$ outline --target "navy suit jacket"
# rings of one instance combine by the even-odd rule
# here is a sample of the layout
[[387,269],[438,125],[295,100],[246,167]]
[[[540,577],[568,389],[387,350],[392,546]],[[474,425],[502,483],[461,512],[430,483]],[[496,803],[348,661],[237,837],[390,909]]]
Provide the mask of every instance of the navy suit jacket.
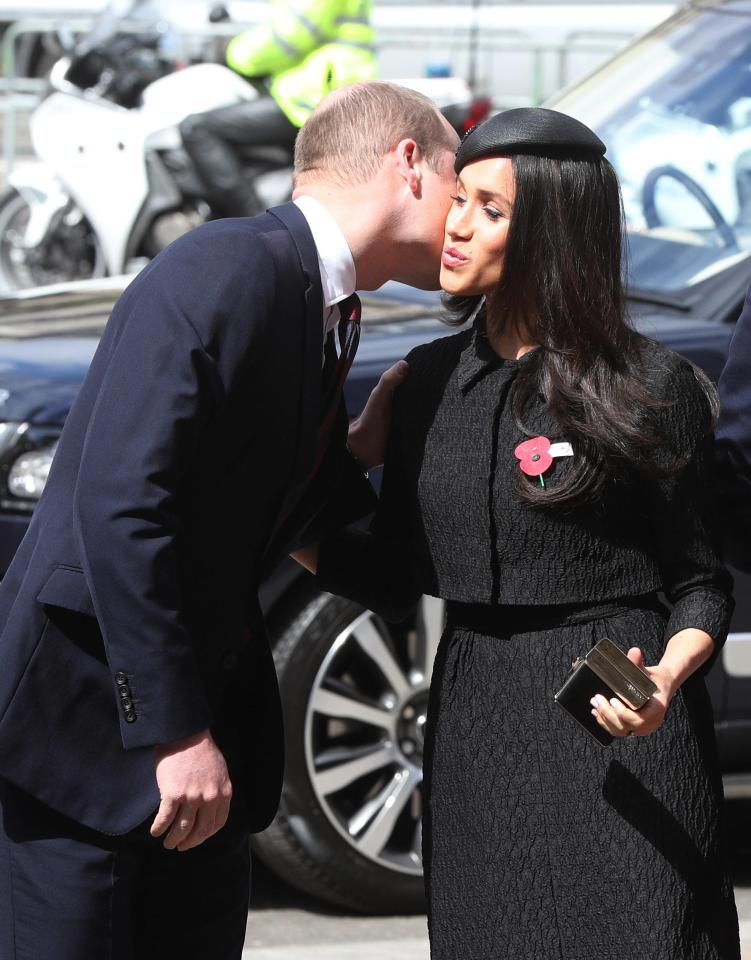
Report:
[[110,834],[124,834],[148,818],[159,803],[152,748],[210,727],[226,757],[251,830],[264,829],[276,810],[283,768],[282,730],[278,689],[257,599],[257,586],[306,524],[323,510],[327,525],[348,522],[372,510],[374,493],[343,447],[347,414],[340,408],[337,431],[316,482],[308,484],[316,450],[322,386],[322,299],[317,254],[306,220],[292,203],[258,217],[211,222],[178,240],[145,268],[119,299],[64,428],[43,495],[0,591],[0,775],[79,823]]
[[723,518],[727,559],[740,569],[751,573],[751,292],[750,288],[730,344],[728,358],[719,382],[721,413],[716,433],[717,441],[719,500]]

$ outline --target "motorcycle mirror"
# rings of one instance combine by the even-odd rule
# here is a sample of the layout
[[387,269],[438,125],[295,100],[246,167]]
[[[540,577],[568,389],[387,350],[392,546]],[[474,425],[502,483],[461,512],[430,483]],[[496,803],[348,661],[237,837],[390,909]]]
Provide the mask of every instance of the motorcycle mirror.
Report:
[[221,4],[217,4],[212,7],[209,14],[209,22],[214,23],[226,22],[230,20],[230,15],[225,5]]

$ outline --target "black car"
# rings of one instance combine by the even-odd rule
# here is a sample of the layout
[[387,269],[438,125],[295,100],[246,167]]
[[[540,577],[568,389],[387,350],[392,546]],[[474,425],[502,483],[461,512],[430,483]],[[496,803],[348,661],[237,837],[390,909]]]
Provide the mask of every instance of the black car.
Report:
[[[426,597],[410,619],[393,627],[351,602],[317,592],[313,580],[289,562],[264,585],[263,596],[284,701],[288,762],[282,806],[273,825],[253,842],[257,853],[273,870],[297,886],[331,902],[367,911],[407,911],[422,904],[420,841],[422,732],[432,662],[443,621],[442,602]],[[579,117],[601,133],[623,182],[630,241],[630,308],[637,327],[698,363],[716,381],[751,275],[751,3],[731,2],[685,9],[553,104]],[[112,302],[125,281],[117,279],[21,295],[0,305],[0,573],[7,565],[42,490],[63,421],[86,370]],[[346,389],[351,414],[356,416],[381,372],[416,345],[452,332],[440,323],[438,297],[389,284],[378,295],[364,298],[364,336]],[[749,578],[737,573],[737,606],[730,639],[709,678],[725,780],[738,790],[751,772],[751,595]],[[742,144],[748,133],[748,178]]]

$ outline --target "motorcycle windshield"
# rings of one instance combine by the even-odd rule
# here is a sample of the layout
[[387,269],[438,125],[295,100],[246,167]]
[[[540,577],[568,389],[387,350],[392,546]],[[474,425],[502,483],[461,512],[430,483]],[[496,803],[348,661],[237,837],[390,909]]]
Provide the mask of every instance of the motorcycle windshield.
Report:
[[94,49],[101,46],[114,36],[121,31],[123,21],[128,21],[149,24],[153,24],[165,19],[162,3],[157,0],[112,0],[96,18],[91,31],[80,40],[76,47],[76,55],[82,57]]

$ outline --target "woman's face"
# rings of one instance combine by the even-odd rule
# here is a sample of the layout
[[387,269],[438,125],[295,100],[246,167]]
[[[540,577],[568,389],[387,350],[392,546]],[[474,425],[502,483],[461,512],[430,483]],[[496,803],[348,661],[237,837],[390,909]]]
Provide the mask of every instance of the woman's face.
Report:
[[492,294],[498,285],[502,272],[504,255],[515,193],[515,185],[511,158],[500,157],[477,160],[464,167],[457,180],[456,193],[447,217],[440,276],[441,287],[448,293],[462,295]]

